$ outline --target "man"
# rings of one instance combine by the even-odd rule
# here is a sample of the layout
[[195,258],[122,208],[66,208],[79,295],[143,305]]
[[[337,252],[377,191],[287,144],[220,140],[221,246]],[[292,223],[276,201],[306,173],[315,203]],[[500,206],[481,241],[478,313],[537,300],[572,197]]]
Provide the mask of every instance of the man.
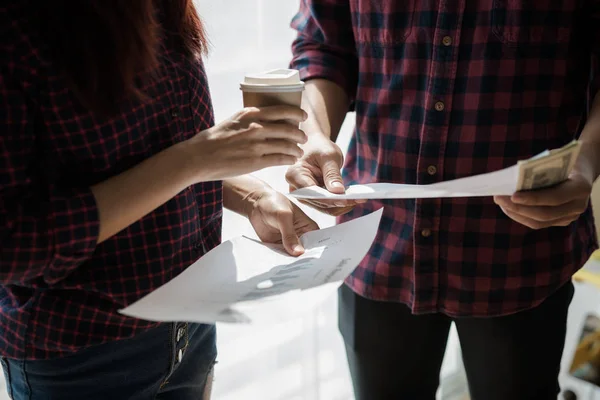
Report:
[[[291,189],[318,184],[335,193],[343,193],[345,184],[380,182],[426,184],[499,170],[547,149],[557,148],[578,137],[585,144],[571,177],[559,186],[509,197],[380,201],[363,203],[312,203],[316,207],[349,220],[384,206],[385,210],[376,243],[340,292],[340,323],[357,399],[434,399],[451,321],[457,326],[473,400],[555,399],[560,390],[557,379],[564,342],[568,307],[573,294],[571,278],[597,246],[589,199],[592,183],[600,172],[600,99],[593,100],[599,84],[595,63],[600,44],[600,1],[585,0],[391,1],[369,0],[303,0],[292,25],[299,33],[293,45],[293,67],[299,69],[307,83],[304,103],[311,117],[303,126],[309,137],[303,158],[286,173]],[[356,111],[356,126],[341,179],[342,153],[334,143],[349,107]]]

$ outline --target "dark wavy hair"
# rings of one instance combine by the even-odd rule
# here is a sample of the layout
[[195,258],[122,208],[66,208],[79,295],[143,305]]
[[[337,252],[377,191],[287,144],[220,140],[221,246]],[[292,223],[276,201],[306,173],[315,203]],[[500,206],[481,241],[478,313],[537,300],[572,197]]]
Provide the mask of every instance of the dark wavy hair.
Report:
[[158,64],[158,48],[161,40],[168,41],[167,45],[177,49],[190,58],[200,58],[207,48],[207,42],[203,25],[196,11],[192,0],[44,0],[41,15],[53,59],[62,69],[69,81],[74,92],[84,105],[94,111],[112,114],[117,112],[120,101],[128,96],[142,100],[146,97],[141,88],[144,76],[151,76]]

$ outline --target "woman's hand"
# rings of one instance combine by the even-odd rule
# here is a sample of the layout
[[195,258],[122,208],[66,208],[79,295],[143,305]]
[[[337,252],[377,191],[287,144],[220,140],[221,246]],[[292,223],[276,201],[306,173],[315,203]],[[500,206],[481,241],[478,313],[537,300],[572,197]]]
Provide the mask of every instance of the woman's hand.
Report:
[[301,108],[290,106],[274,106],[261,108],[245,108],[227,120],[211,128],[201,132],[194,137],[182,143],[182,149],[185,155],[190,176],[191,184],[206,181],[221,180],[231,177],[245,174],[268,167],[294,164],[298,158],[302,156],[303,152],[298,145],[306,142],[306,135],[298,127],[299,123],[306,119],[306,114]]
[[259,238],[263,241],[269,243],[282,243],[285,249],[290,255],[297,256],[303,254],[304,250],[298,237],[307,232],[319,229],[318,225],[311,219],[297,206],[284,195],[270,188],[266,188],[258,194],[252,196],[254,199],[248,212],[248,217]]

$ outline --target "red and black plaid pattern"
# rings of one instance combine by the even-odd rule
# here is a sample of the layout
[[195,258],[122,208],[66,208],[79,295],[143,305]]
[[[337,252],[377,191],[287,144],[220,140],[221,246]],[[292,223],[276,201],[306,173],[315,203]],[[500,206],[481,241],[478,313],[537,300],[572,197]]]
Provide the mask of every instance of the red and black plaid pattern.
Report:
[[157,324],[121,316],[116,311],[172,279],[220,241],[222,207],[220,182],[191,186],[150,214],[107,241],[97,246],[98,214],[90,186],[129,169],[148,157],[213,125],[213,113],[204,70],[200,63],[189,61],[166,46],[162,49],[160,70],[144,89],[151,100],[146,103],[125,104],[123,113],[112,119],[104,119],[90,113],[80,105],[47,54],[45,43],[20,2],[11,2],[0,9],[0,153],[0,355],[11,358],[45,358],[67,354],[85,347],[132,336]]
[[[541,0],[437,1],[402,0],[303,0],[292,25],[299,32],[293,46],[293,67],[300,69],[304,80],[323,78],[340,84],[352,98],[356,116],[356,126],[345,163],[344,176],[347,184],[379,182],[426,184],[498,170],[550,148],[558,147],[577,137],[585,119],[588,89],[595,93],[598,81],[592,61],[600,54],[600,1]],[[597,246],[590,209],[568,227],[533,231],[507,218],[490,198],[372,201],[340,219],[346,221],[385,206],[383,221],[373,248],[347,283],[359,294],[374,299],[407,303],[416,314],[440,312],[453,316],[490,316],[508,314],[537,305],[568,280]]]

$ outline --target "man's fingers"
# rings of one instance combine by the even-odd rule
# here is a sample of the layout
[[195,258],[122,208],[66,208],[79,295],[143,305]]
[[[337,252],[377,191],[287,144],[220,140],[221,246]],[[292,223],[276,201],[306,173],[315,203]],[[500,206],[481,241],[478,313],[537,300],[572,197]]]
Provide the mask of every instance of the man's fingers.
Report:
[[511,201],[518,204],[533,206],[557,206],[565,204],[577,199],[586,198],[589,196],[590,188],[580,181],[570,180],[551,188],[518,192],[511,196]]
[[354,205],[345,207],[339,207],[323,206],[319,203],[312,200],[299,200],[300,203],[308,206],[319,211],[328,215],[335,216],[339,216],[347,213],[351,211],[355,207]]
[[339,207],[331,209],[330,208],[328,214],[334,216],[340,216],[348,213],[354,209],[356,207],[354,206],[350,206],[346,207]]
[[335,159],[329,159],[322,162],[321,165],[324,183],[326,188],[331,192],[337,194],[341,194],[345,193],[345,189],[341,175],[340,170],[341,167]]
[[353,207],[359,204],[362,204],[366,201],[356,200],[345,200],[325,199],[321,199],[317,201],[313,199],[313,201],[317,202],[326,208]]
[[325,210],[336,208],[336,207],[330,204],[323,203],[318,201],[314,200],[299,199],[298,201],[302,204],[306,205],[319,210],[320,211],[325,212]]
[[523,225],[532,229],[541,229],[553,226],[568,226],[573,220],[572,218],[568,217],[559,218],[551,221],[538,221],[516,213],[510,211],[506,209],[501,206],[502,211],[510,218],[519,223]]
[[322,211],[322,209],[325,209],[329,207],[324,206],[318,202],[313,200],[298,199],[298,200],[300,203],[310,207],[313,208],[318,209],[316,210]]
[[295,167],[297,166],[291,166],[288,170],[285,176],[286,180],[290,187],[290,192],[291,192],[300,188],[312,186],[320,186],[315,176],[313,175],[307,170],[300,168]]
[[533,220],[544,222],[549,221],[554,221],[560,219],[572,217],[575,218],[587,209],[587,202],[579,200],[575,200],[568,203],[556,206],[531,206],[519,204],[512,202],[509,198],[503,197],[495,199],[496,203],[501,206],[504,210],[509,211],[514,214],[517,214]]

